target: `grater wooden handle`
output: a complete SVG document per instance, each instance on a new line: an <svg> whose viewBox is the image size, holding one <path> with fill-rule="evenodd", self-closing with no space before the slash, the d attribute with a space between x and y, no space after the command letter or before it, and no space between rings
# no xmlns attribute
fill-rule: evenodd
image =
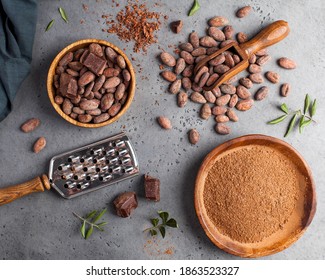
<svg viewBox="0 0 325 280"><path fill-rule="evenodd" d="M11 202L21 197L29 194L35 192L43 192L44 190L48 190L50 189L50 185L49 180L47 176L43 174L42 176L39 176L31 180L24 183L19 184L4 188L0 188L0 205L3 205Z"/></svg>

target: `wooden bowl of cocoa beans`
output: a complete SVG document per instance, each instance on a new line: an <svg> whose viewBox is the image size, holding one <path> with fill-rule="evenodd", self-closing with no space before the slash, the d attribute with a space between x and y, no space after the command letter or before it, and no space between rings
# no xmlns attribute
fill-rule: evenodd
<svg viewBox="0 0 325 280"><path fill-rule="evenodd" d="M70 123L81 127L94 128L105 126L114 122L120 118L127 110L130 106L134 97L135 87L135 75L133 67L130 61L123 51L116 46L106 41L97 39L85 39L72 43L59 52L51 64L48 74L47 81L47 87L48 95L53 106L60 116Z"/></svg>

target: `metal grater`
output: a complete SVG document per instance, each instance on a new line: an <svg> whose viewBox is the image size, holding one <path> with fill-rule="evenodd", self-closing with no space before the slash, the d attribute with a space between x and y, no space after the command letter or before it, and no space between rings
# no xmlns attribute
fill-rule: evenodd
<svg viewBox="0 0 325 280"><path fill-rule="evenodd" d="M51 186L59 192L61 196L68 199L90 192L138 175L139 171L139 167L135 152L131 144L130 140L124 132L119 134L65 153L56 156L51 159L49 169L49 179Z"/></svg>

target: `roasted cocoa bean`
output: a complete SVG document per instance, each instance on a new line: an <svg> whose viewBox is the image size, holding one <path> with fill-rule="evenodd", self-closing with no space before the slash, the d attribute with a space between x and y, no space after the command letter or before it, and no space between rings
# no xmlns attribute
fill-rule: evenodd
<svg viewBox="0 0 325 280"><path fill-rule="evenodd" d="M98 108L97 109L89 110L86 111L86 113L91 115L94 116L98 116L102 114L101 110Z"/></svg>
<svg viewBox="0 0 325 280"><path fill-rule="evenodd" d="M198 143L200 139L200 135L198 131L195 129L191 129L188 134L189 142L194 145Z"/></svg>
<svg viewBox="0 0 325 280"><path fill-rule="evenodd" d="M190 43L183 43L179 45L179 48L182 50L189 52L189 53L193 51L194 49L192 44Z"/></svg>
<svg viewBox="0 0 325 280"><path fill-rule="evenodd" d="M218 16L211 18L208 22L209 25L213 27L220 27L225 25L229 23L228 19L222 16Z"/></svg>
<svg viewBox="0 0 325 280"><path fill-rule="evenodd" d="M227 105L230 100L231 96L230 94L226 94L226 95L221 96L216 99L216 105L220 106L224 106Z"/></svg>
<svg viewBox="0 0 325 280"><path fill-rule="evenodd" d="M35 130L40 124L40 120L37 118L32 118L28 120L21 125L21 127L20 127L23 132L28 133Z"/></svg>
<svg viewBox="0 0 325 280"><path fill-rule="evenodd" d="M180 79L176 79L173 83L172 82L169 88L169 92L173 94L177 94L180 91L182 83Z"/></svg>
<svg viewBox="0 0 325 280"><path fill-rule="evenodd" d="M125 69L126 67L126 62L123 56L122 55L118 55L116 59L116 62L118 66L122 69Z"/></svg>
<svg viewBox="0 0 325 280"><path fill-rule="evenodd" d="M261 73L254 73L256 74L251 74L249 75L249 79L254 83L259 84L264 82L263 75L262 77Z"/></svg>
<svg viewBox="0 0 325 280"><path fill-rule="evenodd" d="M98 108L99 104L94 100L85 100L80 102L79 107L83 110L92 110Z"/></svg>
<svg viewBox="0 0 325 280"><path fill-rule="evenodd" d="M100 107L103 113L104 112L106 111L113 105L114 101L114 95L112 93L109 93L105 94L102 98L100 102Z"/></svg>
<svg viewBox="0 0 325 280"><path fill-rule="evenodd" d="M166 65L172 67L176 65L176 59L170 54L166 52L162 52L160 56L162 62Z"/></svg>
<svg viewBox="0 0 325 280"><path fill-rule="evenodd" d="M241 85L238 85L236 89L236 94L237 94L239 98L243 99L247 99L251 97L251 94L247 88Z"/></svg>
<svg viewBox="0 0 325 280"><path fill-rule="evenodd" d="M59 66L63 66L63 67L67 65L68 65L68 63L72 62L73 58L73 54L72 52L68 52L68 53L64 55L61 59L58 64Z"/></svg>
<svg viewBox="0 0 325 280"><path fill-rule="evenodd" d="M252 107L254 103L253 99L244 99L246 100L242 100L238 101L238 102L236 106L237 110L242 111L246 111L250 109L252 108L250 107Z"/></svg>
<svg viewBox="0 0 325 280"><path fill-rule="evenodd" d="M182 73L183 77L191 77L193 73L194 66L192 65L188 65L190 66L186 66ZM175 78L176 80L176 77Z"/></svg>
<svg viewBox="0 0 325 280"><path fill-rule="evenodd" d="M208 103L206 103L202 105L200 112L200 116L201 118L206 120L207 119L211 116L211 109Z"/></svg>
<svg viewBox="0 0 325 280"><path fill-rule="evenodd" d="M190 98L193 102L203 104L207 102L204 96L198 92L196 92L194 91L190 96Z"/></svg>
<svg viewBox="0 0 325 280"><path fill-rule="evenodd" d="M71 114L73 106L72 102L67 98L65 98L62 105L62 109L64 113L68 115Z"/></svg>
<svg viewBox="0 0 325 280"><path fill-rule="evenodd" d="M82 114L84 115L78 115L78 121L84 123L88 123L92 121L93 117L91 115L87 114Z"/></svg>
<svg viewBox="0 0 325 280"><path fill-rule="evenodd" d="M271 57L270 55L266 55L262 56L257 59L256 60L256 64L260 65L261 66L265 65L266 63L270 61Z"/></svg>
<svg viewBox="0 0 325 280"><path fill-rule="evenodd" d="M192 85L192 84L191 80L187 77L183 77L182 80L182 87L186 90L187 90L191 89Z"/></svg>
<svg viewBox="0 0 325 280"><path fill-rule="evenodd" d="M280 80L280 75L277 73L273 71L270 71L266 72L265 76L270 82L275 84L279 82Z"/></svg>
<svg viewBox="0 0 325 280"><path fill-rule="evenodd" d="M119 112L121 108L121 104L120 103L116 103L112 105L108 110L108 114L112 117L116 116Z"/></svg>
<svg viewBox="0 0 325 280"><path fill-rule="evenodd" d="M240 33L237 33L236 37L238 42L241 43L247 42L248 41L248 37L246 33L242 32L238 32Z"/></svg>
<svg viewBox="0 0 325 280"><path fill-rule="evenodd" d="M56 95L54 99L55 103L59 105L61 105L62 104L64 100L62 96Z"/></svg>
<svg viewBox="0 0 325 280"><path fill-rule="evenodd" d="M250 64L249 69L248 67L248 72L252 73L250 74L260 73L262 70L261 66L260 66L256 64Z"/></svg>
<svg viewBox="0 0 325 280"><path fill-rule="evenodd" d="M194 78L194 82L197 83L199 83L200 80L202 75L210 70L208 68L207 66L204 66L200 68L197 72Z"/></svg>
<svg viewBox="0 0 325 280"><path fill-rule="evenodd" d="M293 60L286 57L281 57L283 58L278 59L278 61L277 61L279 66L286 69L295 69L297 66L296 62Z"/></svg>
<svg viewBox="0 0 325 280"><path fill-rule="evenodd" d="M84 114L85 112L85 110L84 110L79 107L73 107L72 111L77 114Z"/></svg>
<svg viewBox="0 0 325 280"><path fill-rule="evenodd" d="M223 74L230 70L231 69L227 66L223 64L219 64L221 65L218 65L214 67L214 71L219 74Z"/></svg>
<svg viewBox="0 0 325 280"><path fill-rule="evenodd" d="M115 94L115 96L114 94L116 100L119 100L117 101L121 100L125 93L125 86L122 82L121 85L120 83L116 89Z"/></svg>
<svg viewBox="0 0 325 280"><path fill-rule="evenodd" d="M92 82L95 78L95 74L91 73L93 72L88 71L86 72L79 78L78 83L79 86L84 86Z"/></svg>
<svg viewBox="0 0 325 280"><path fill-rule="evenodd" d="M189 52L185 51L181 51L180 54L180 56L184 59L187 64L192 64L194 63L194 59L192 55Z"/></svg>
<svg viewBox="0 0 325 280"><path fill-rule="evenodd" d="M247 16L250 12L252 8L250 7L252 6L245 6L243 7L238 10L237 9L236 15L238 18L242 18Z"/></svg>
<svg viewBox="0 0 325 280"><path fill-rule="evenodd" d="M266 98L268 94L269 89L265 86L264 86L260 88L259 88L255 94L254 98L256 99L254 100L260 101Z"/></svg>
<svg viewBox="0 0 325 280"><path fill-rule="evenodd" d="M223 28L223 32L225 35L226 40L232 39L232 38L234 34L234 30L232 26L230 25L228 25Z"/></svg>
<svg viewBox="0 0 325 280"><path fill-rule="evenodd" d="M188 95L183 91L180 91L178 94L177 99L177 103L179 107L184 107L187 103L188 99Z"/></svg>
<svg viewBox="0 0 325 280"><path fill-rule="evenodd" d="M282 85L280 91L281 96L286 97L289 95L291 87L290 84L286 83L285 83L283 84Z"/></svg>
<svg viewBox="0 0 325 280"><path fill-rule="evenodd" d="M220 106L214 106L212 109L212 114L215 115L220 115L225 114L227 110L226 107Z"/></svg>
<svg viewBox="0 0 325 280"><path fill-rule="evenodd" d="M237 94L233 94L230 99L230 100L228 104L229 107L231 108L235 107L238 101L238 96Z"/></svg>
<svg viewBox="0 0 325 280"><path fill-rule="evenodd" d="M229 119L230 120L234 122L237 122L239 119L234 110L230 109L228 109L226 113Z"/></svg>
<svg viewBox="0 0 325 280"><path fill-rule="evenodd" d="M229 120L228 116L224 115L218 115L215 117L215 121L218 123L224 123L229 121Z"/></svg>
<svg viewBox="0 0 325 280"><path fill-rule="evenodd" d="M111 116L107 113L104 113L98 116L94 117L93 121L95 124L100 123L107 121L110 117Z"/></svg>
<svg viewBox="0 0 325 280"><path fill-rule="evenodd" d="M217 123L215 126L215 130L218 134L223 135L225 135L230 134L231 130L230 129L226 124L222 123Z"/></svg>
<svg viewBox="0 0 325 280"><path fill-rule="evenodd" d="M177 33L177 34L181 32L183 26L183 22L182 20L179 20L172 22L170 25L171 30L175 33Z"/></svg>
<svg viewBox="0 0 325 280"><path fill-rule="evenodd" d="M212 73L214 74L210 75L209 79L207 80L206 84L208 87L212 85L218 80L219 76L219 74L217 73Z"/></svg>
<svg viewBox="0 0 325 280"><path fill-rule="evenodd" d="M198 84L199 87L203 88L203 87L206 83L210 75L209 72L204 72L206 73L203 73Z"/></svg>
<svg viewBox="0 0 325 280"><path fill-rule="evenodd" d="M198 48L199 46L199 37L197 33L198 32L193 31L189 36L189 41L193 47L194 48Z"/></svg>
<svg viewBox="0 0 325 280"><path fill-rule="evenodd" d="M209 27L208 30L208 35L217 41L219 41L220 42L225 40L225 35L219 28L215 27Z"/></svg>
<svg viewBox="0 0 325 280"><path fill-rule="evenodd" d="M34 142L33 149L34 153L38 153L45 148L46 144L46 139L44 137L40 137L40 139L39 137L35 143Z"/></svg>
<svg viewBox="0 0 325 280"><path fill-rule="evenodd" d="M204 96L207 101L207 102L211 103L215 103L216 99L216 96L211 92L213 91L204 91Z"/></svg>
<svg viewBox="0 0 325 280"><path fill-rule="evenodd" d="M182 58L178 58L176 63L174 71L176 75L178 75L182 73L186 66L185 60Z"/></svg>
<svg viewBox="0 0 325 280"><path fill-rule="evenodd" d="M225 59L225 55L223 54L222 54L218 55L218 56L214 58L209 61L209 65L213 66L222 65L220 64L224 63Z"/></svg>
<svg viewBox="0 0 325 280"><path fill-rule="evenodd" d="M200 38L199 43L201 46L206 47L217 47L218 45L217 41L212 38L213 37L207 36L203 36L205 37Z"/></svg>
<svg viewBox="0 0 325 280"><path fill-rule="evenodd" d="M196 57L201 56L206 54L206 48L202 47L197 47L199 48L194 49L191 53L192 56Z"/></svg>
<svg viewBox="0 0 325 280"><path fill-rule="evenodd" d="M236 87L230 84L224 84L220 86L220 88L221 92L225 94L229 94L231 95L236 93Z"/></svg>
<svg viewBox="0 0 325 280"><path fill-rule="evenodd" d="M252 88L253 86L253 82L248 78L243 78L245 77L239 79L239 83L244 86L248 89Z"/></svg>
<svg viewBox="0 0 325 280"><path fill-rule="evenodd" d="M158 124L162 127L161 128L168 130L172 128L172 126L170 120L168 118L163 116L159 116L157 119Z"/></svg>

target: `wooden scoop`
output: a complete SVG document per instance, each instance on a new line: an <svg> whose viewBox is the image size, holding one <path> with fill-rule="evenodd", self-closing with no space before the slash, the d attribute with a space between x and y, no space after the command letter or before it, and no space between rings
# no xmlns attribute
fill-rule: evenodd
<svg viewBox="0 0 325 280"><path fill-rule="evenodd" d="M208 62L226 51L231 49L231 51L239 56L241 60L240 62L228 71L220 76L213 85L207 87L203 87L204 90L211 90L227 81L231 78L247 68L249 64L248 60L252 55L260 50L265 48L271 45L275 44L283 39L288 35L290 30L287 21L279 20L269 25L261 31L253 38L245 43L239 44L235 42L229 44L212 54L203 59L195 66L194 71L194 76L200 69L200 68L207 64Z"/></svg>

